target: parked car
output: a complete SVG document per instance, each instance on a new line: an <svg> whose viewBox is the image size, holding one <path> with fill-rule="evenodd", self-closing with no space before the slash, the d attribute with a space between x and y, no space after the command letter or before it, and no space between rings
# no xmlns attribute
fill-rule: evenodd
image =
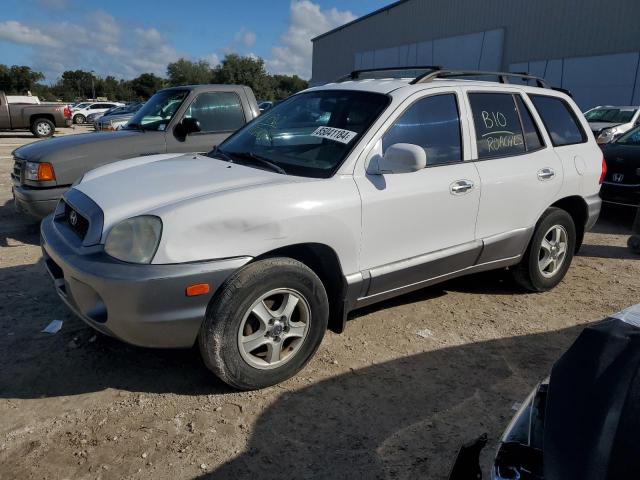
<svg viewBox="0 0 640 480"><path fill-rule="evenodd" d="M601 189L601 196L605 202L613 203L631 206L640 206L640 126L624 134L616 140L603 146L603 151L607 167L607 173Z"/></svg>
<svg viewBox="0 0 640 480"><path fill-rule="evenodd" d="M70 110L66 105L48 104L13 104L8 102L4 92L0 90L0 130L30 130L33 135L41 138L50 137L55 133L55 128L69 126L71 125L71 115Z"/></svg>
<svg viewBox="0 0 640 480"><path fill-rule="evenodd" d="M637 106L599 106L585 112L585 116L594 135L599 144L604 144L609 143L636 126L640 124L640 108Z"/></svg>
<svg viewBox="0 0 640 480"><path fill-rule="evenodd" d="M133 344L150 347L190 347L197 342L206 365L222 380L239 389L253 389L275 384L295 375L315 353L328 326L342 332L348 311L465 274L509 266L521 286L533 291L550 290L563 279L586 231L594 225L599 214L603 156L575 103L565 94L551 89L457 79L461 73L437 70L411 81L407 79L350 80L313 88L295 95L249 123L207 155L166 154L126 160L91 171L63 196L54 214L40 224L45 261L61 299L93 328ZM287 132L295 132L295 142L286 144Z"/></svg>
<svg viewBox="0 0 640 480"><path fill-rule="evenodd" d="M124 159L162 153L207 152L248 121L260 114L253 93L249 87L229 85L202 85L166 89L158 92L131 119L126 129L105 133L97 132L63 137L44 142L38 142L18 148L13 153L15 163L12 175L14 196L18 210L38 218L42 218L53 211L63 193L86 172L98 166Z"/></svg>
<svg viewBox="0 0 640 480"><path fill-rule="evenodd" d="M134 104L119 108L109 112L100 118L94 125L97 131L111 131L118 130L124 127L127 123L144 104L142 101Z"/></svg>
<svg viewBox="0 0 640 480"><path fill-rule="evenodd" d="M508 479L534 480L557 479L606 480L640 478L640 461L637 444L640 408L637 396L640 389L638 354L640 350L640 305L635 305L585 329L573 344L555 364L549 377L536 386L509 424L499 445L491 476L493 480Z"/></svg>
<svg viewBox="0 0 640 480"><path fill-rule="evenodd" d="M72 112L73 123L78 124L82 124L86 123L87 117L92 114L99 113L103 113L112 108L125 105L120 102L92 102L85 105L81 104Z"/></svg>

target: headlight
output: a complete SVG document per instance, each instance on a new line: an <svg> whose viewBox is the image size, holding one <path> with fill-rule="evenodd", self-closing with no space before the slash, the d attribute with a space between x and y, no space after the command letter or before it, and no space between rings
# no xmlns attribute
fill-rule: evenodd
<svg viewBox="0 0 640 480"><path fill-rule="evenodd" d="M617 132L617 128L609 128L601 131L601 132L597 139L600 143L607 143L611 141L615 138Z"/></svg>
<svg viewBox="0 0 640 480"><path fill-rule="evenodd" d="M25 179L33 181L54 181L56 177L55 176L54 170L51 164L46 162L33 162L27 161L25 164Z"/></svg>
<svg viewBox="0 0 640 480"><path fill-rule="evenodd" d="M156 252L160 241L162 229L162 223L159 217L147 215L130 218L121 222L111 229L107 237L105 244L105 252L111 256L122 261L132 263L147 264L151 262Z"/></svg>

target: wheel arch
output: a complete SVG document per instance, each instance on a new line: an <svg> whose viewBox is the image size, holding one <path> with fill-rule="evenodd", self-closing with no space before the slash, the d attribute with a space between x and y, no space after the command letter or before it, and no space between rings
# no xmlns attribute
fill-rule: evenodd
<svg viewBox="0 0 640 480"><path fill-rule="evenodd" d="M340 334L343 330L346 316L344 300L346 295L346 282L338 256L334 249L325 244L308 242L290 245L278 248L264 253L257 257L253 261L276 257L287 257L295 259L310 268L321 280L325 288L329 302L329 318L328 329Z"/></svg>
<svg viewBox="0 0 640 480"><path fill-rule="evenodd" d="M576 237L575 254L579 251L583 241L585 233L585 228L588 217L588 208L587 204L583 198L579 196L569 196L561 199L552 204L550 207L555 207L564 210L572 217L576 230Z"/></svg>
<svg viewBox="0 0 640 480"><path fill-rule="evenodd" d="M53 115L52 114L44 113L39 113L37 114L32 114L29 118L29 125L32 126L36 120L41 119L45 119L50 121L54 123L55 126L55 119Z"/></svg>

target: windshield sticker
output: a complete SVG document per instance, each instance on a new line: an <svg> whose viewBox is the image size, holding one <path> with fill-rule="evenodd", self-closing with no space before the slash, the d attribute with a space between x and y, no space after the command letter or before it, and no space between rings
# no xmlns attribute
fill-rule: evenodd
<svg viewBox="0 0 640 480"><path fill-rule="evenodd" d="M324 138L342 143L347 145L356 135L357 137L357 132L355 132L348 130L329 127L318 127L315 131L311 133L311 136L319 137L320 138Z"/></svg>

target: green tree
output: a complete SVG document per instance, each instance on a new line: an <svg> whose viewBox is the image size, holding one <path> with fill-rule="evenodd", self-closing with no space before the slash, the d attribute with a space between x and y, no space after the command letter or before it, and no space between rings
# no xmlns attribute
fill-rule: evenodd
<svg viewBox="0 0 640 480"><path fill-rule="evenodd" d="M214 70L213 83L230 84L239 84L248 86L252 88L256 97L260 99L273 99L274 95L271 78L266 72L263 59L235 54L230 54L225 56L220 65Z"/></svg>
<svg viewBox="0 0 640 480"><path fill-rule="evenodd" d="M1 90L8 94L23 94L29 91L33 90L34 85L39 81L44 79L44 75L40 72L35 71L30 68L31 67L14 65L10 67L4 65L0 65L0 90Z"/></svg>
<svg viewBox="0 0 640 480"><path fill-rule="evenodd" d="M304 80L296 75L291 76L287 75L274 75L272 79L275 99L280 100L288 97L304 89L308 88L308 82Z"/></svg>
<svg viewBox="0 0 640 480"><path fill-rule="evenodd" d="M152 96L155 92L164 87L164 79L161 78L151 73L144 73L130 81L130 83L133 93L136 98L145 100Z"/></svg>
<svg viewBox="0 0 640 480"><path fill-rule="evenodd" d="M177 61L169 64L167 67L168 82L170 86L175 86L199 84L205 84L210 82L212 77L212 72L210 64L204 60L193 62L182 58Z"/></svg>

